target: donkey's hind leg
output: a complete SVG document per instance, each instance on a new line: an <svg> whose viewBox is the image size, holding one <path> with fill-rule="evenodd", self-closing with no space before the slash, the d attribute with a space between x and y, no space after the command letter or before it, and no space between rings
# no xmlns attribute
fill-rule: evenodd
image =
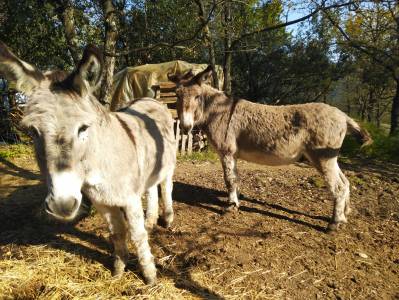
<svg viewBox="0 0 399 300"><path fill-rule="evenodd" d="M170 227L172 223L174 218L173 205L172 195L173 185L173 171L168 174L163 182L161 182L161 192L163 203L163 209L162 218L163 224L166 228Z"/></svg>
<svg viewBox="0 0 399 300"><path fill-rule="evenodd" d="M335 201L332 219L328 227L329 231L337 230L340 224L347 223L346 213L349 213L349 195L350 191L349 182L344 175L340 169L337 162L337 157L336 157L323 161L321 165L323 174L324 174L327 184L333 196Z"/></svg>
<svg viewBox="0 0 399 300"><path fill-rule="evenodd" d="M344 212L346 217L351 213L350 200L350 183L349 181L343 173L341 169L339 175L342 182L344 183L345 187L345 207Z"/></svg>
<svg viewBox="0 0 399 300"><path fill-rule="evenodd" d="M95 205L96 208L104 218L108 224L111 235L111 240L113 244L114 250L114 264L112 272L112 276L118 277L122 275L124 271L128 258L128 250L126 242L127 232L127 227L125 222L125 218L123 213L119 207L111 207L100 205Z"/></svg>
<svg viewBox="0 0 399 300"><path fill-rule="evenodd" d="M229 200L230 208L233 208L238 209L239 205L239 202L237 194L237 177L236 160L233 155L221 155L221 160L224 173L224 178L226 186L228 190L229 196Z"/></svg>
<svg viewBox="0 0 399 300"><path fill-rule="evenodd" d="M156 224L158 219L159 214L158 213L158 192L157 185L154 185L148 189L146 194L147 206L146 215L145 226L147 230L151 231Z"/></svg>

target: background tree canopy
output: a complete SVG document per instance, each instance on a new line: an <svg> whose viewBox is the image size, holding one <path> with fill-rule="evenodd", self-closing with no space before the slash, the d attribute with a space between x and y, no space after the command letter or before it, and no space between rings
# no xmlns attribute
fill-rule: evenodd
<svg viewBox="0 0 399 300"><path fill-rule="evenodd" d="M159 0L121 1L62 0L58 1L36 0L13 1L1 0L0 5L0 39L10 46L19 56L43 69L72 69L86 43L93 43L103 47L106 54L106 65L100 100L107 104L110 100L109 93L113 74L124 67L179 59L197 63L219 64L223 66L225 79L223 86L227 94L269 104L285 104L321 101L337 106L355 117L386 127L392 135L397 131L399 111L399 11L397 1L390 0L366 1L322 0L316 1L288 0L239 1L231 0Z"/></svg>

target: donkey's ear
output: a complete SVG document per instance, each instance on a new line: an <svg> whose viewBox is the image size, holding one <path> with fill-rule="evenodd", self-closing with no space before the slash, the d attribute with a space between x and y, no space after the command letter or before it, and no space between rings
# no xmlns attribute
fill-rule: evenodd
<svg viewBox="0 0 399 300"><path fill-rule="evenodd" d="M194 75L192 71L192 69L191 69L184 74L182 76L180 80L188 80L194 77Z"/></svg>
<svg viewBox="0 0 399 300"><path fill-rule="evenodd" d="M101 51L96 47L92 45L88 45L85 49L81 60L74 71L70 76L70 78L72 81L73 87L80 95L84 95L88 93L97 89L101 81L102 76L103 60L103 56Z"/></svg>
<svg viewBox="0 0 399 300"><path fill-rule="evenodd" d="M27 63L20 59L10 51L8 47L0 40L0 73L4 75L8 80L15 81L16 85L16 89L28 95L30 95L33 89L39 86L41 81L45 79L44 75L35 67Z"/></svg>
<svg viewBox="0 0 399 300"><path fill-rule="evenodd" d="M177 84L181 82L182 81L191 79L195 75L192 73L192 69L191 69L184 74L176 74L168 73L167 75L169 80Z"/></svg>
<svg viewBox="0 0 399 300"><path fill-rule="evenodd" d="M212 67L210 64L205 70L197 74L192 80L195 82L200 85L208 80L209 78L212 74Z"/></svg>
<svg viewBox="0 0 399 300"><path fill-rule="evenodd" d="M180 82L180 76L178 74L168 73L167 76L169 80L170 81L176 83L176 84Z"/></svg>

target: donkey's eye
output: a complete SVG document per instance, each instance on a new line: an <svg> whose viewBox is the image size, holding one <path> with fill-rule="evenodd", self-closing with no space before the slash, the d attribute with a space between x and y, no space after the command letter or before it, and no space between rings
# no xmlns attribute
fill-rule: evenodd
<svg viewBox="0 0 399 300"><path fill-rule="evenodd" d="M80 135L86 132L86 131L89 127L88 125L83 125L79 127L78 132L78 136L82 136Z"/></svg>

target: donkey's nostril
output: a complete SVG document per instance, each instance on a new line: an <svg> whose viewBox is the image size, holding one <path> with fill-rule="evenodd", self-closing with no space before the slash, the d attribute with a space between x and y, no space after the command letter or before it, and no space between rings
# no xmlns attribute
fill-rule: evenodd
<svg viewBox="0 0 399 300"><path fill-rule="evenodd" d="M71 198L69 199L63 203L62 207L64 212L67 214L68 214L72 213L75 209L78 203L77 199L73 198Z"/></svg>

